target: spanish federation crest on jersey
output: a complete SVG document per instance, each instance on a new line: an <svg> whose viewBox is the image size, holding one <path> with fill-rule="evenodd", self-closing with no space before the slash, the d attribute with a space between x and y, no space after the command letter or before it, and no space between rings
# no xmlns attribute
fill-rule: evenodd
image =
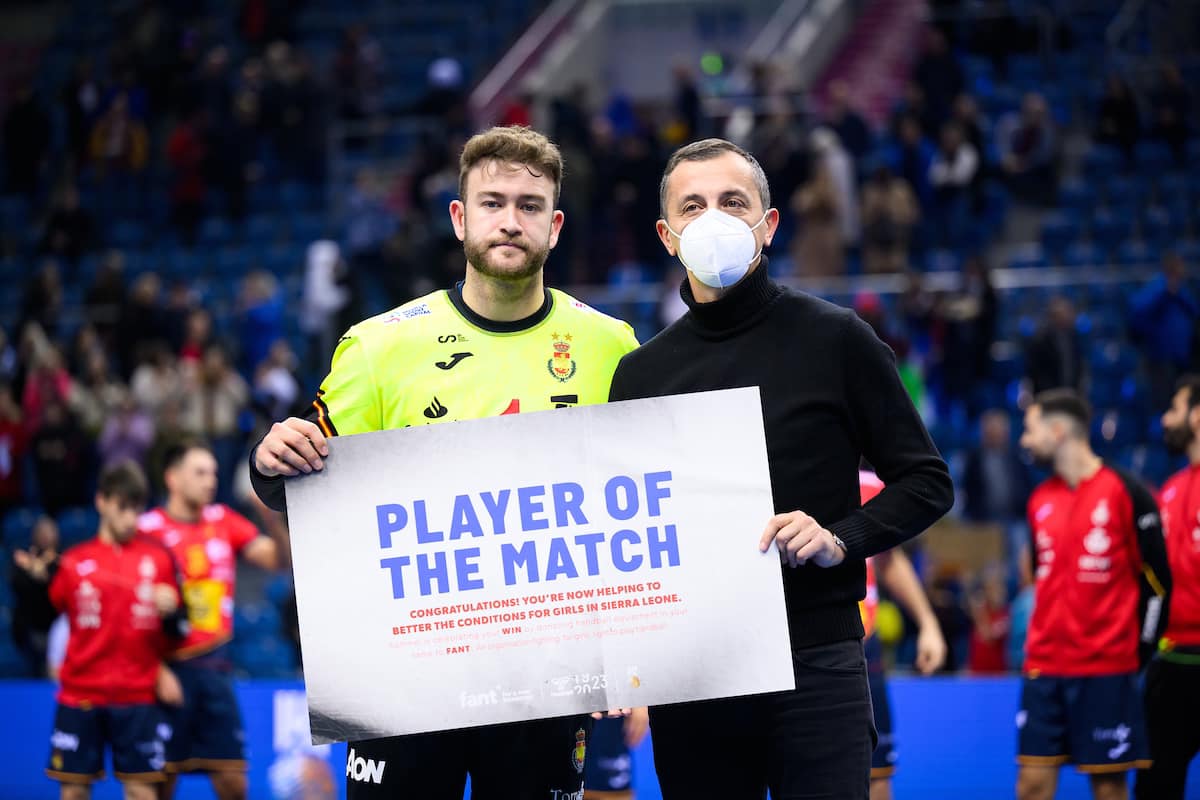
<svg viewBox="0 0 1200 800"><path fill-rule="evenodd" d="M561 336L556 332L551 334L553 342L553 354L546 364L551 375L560 382L564 383L571 379L576 371L576 363L571 357L571 337L569 333Z"/></svg>
<svg viewBox="0 0 1200 800"><path fill-rule="evenodd" d="M586 732L581 728L575 733L575 743L572 749L572 762L578 774L582 774L584 769L586 753Z"/></svg>

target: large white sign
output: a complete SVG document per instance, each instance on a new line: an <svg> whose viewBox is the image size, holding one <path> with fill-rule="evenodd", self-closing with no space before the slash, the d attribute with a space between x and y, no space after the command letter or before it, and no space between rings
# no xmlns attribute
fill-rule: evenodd
<svg viewBox="0 0 1200 800"><path fill-rule="evenodd" d="M369 738L789 689L794 687L779 556L758 551L757 542L773 510L758 389L748 388L515 415L342 437L332 440L326 470L288 481L287 496L311 729L315 742Z"/></svg>

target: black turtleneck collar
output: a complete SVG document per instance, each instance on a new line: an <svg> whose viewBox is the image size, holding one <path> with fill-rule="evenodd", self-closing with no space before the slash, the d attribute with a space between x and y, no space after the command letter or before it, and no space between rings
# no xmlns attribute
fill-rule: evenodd
<svg viewBox="0 0 1200 800"><path fill-rule="evenodd" d="M497 333L514 333L526 330L534 327L546 319L553 309L553 296L548 289L544 289L544 301L540 308L531 315L523 319L511 321L498 321L487 319L470 308L464 300L462 292L464 281L458 281L452 289L446 291L452 304L464 318L473 325L488 332Z"/></svg>
<svg viewBox="0 0 1200 800"><path fill-rule="evenodd" d="M738 327L753 319L783 293L783 288L769 279L767 257L763 255L755 269L718 299L711 302L698 302L694 296L689 279L685 277L680 288L681 297L690 310L690 315L698 326L715 332L728 331Z"/></svg>

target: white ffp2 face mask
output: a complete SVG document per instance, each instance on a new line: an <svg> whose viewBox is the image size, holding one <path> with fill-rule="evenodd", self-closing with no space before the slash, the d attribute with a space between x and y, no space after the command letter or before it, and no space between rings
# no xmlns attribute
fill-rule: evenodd
<svg viewBox="0 0 1200 800"><path fill-rule="evenodd" d="M734 285L747 274L750 264L762 253L752 232L765 222L766 213L752 228L739 219L716 209L709 209L686 226L680 235L667 225L668 230L679 239L678 257L685 267L703 283L713 288L724 288Z"/></svg>

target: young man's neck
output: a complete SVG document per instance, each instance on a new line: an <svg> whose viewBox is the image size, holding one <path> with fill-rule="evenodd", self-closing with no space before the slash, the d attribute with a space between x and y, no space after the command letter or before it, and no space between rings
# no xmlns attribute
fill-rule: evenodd
<svg viewBox="0 0 1200 800"><path fill-rule="evenodd" d="M1081 441L1072 441L1061 448L1055 460L1055 472L1073 488L1096 474L1103 465L1103 461L1094 452L1088 443Z"/></svg>
<svg viewBox="0 0 1200 800"><path fill-rule="evenodd" d="M1193 436L1191 441L1187 448L1186 452L1190 466L1194 467L1200 465L1200 433L1193 432Z"/></svg>
<svg viewBox="0 0 1200 800"><path fill-rule="evenodd" d="M486 319L498 322L511 322L521 320L533 315L541 308L544 302L543 273L539 270L535 275L519 280L501 280L483 275L468 264L462 290L463 300L470 309Z"/></svg>
<svg viewBox="0 0 1200 800"><path fill-rule="evenodd" d="M176 520L183 522L194 522L198 520L200 515L200 509L195 507L179 498L169 497L164 507L168 516Z"/></svg>

